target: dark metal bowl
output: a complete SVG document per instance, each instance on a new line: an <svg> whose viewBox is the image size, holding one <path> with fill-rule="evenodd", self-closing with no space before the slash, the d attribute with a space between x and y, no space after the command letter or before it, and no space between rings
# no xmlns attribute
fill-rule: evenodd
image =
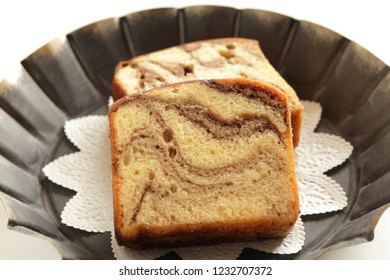
<svg viewBox="0 0 390 280"><path fill-rule="evenodd" d="M301 99L319 101L323 107L323 116L318 130L340 135L354 145L354 151L348 162L326 173L342 185L348 197L348 206L342 211L304 217L306 236L305 245L299 253L290 255L273 255L246 248L238 258L251 259L315 259L331 247L373 239L374 226L390 202L390 113L390 80L389 67L362 47L332 31L307 21L301 21L268 11L211 6L193 6L180 9L165 8L136 12L120 18L111 18L91 24L68 34L65 41L53 40L22 61L22 73L15 84L5 80L0 83L0 194L8 213L10 227L30 234L42 235L51 241L64 259L113 259L109 233L99 234L86 232L68 227L60 222L60 214L65 204L75 193L50 182L42 173L41 169L47 163L62 155L74 152L75 148L64 136L63 125L66 120L83 115L106 113L106 103L109 95L114 67L120 60L186 42L204 39L236 36L257 39L269 60L296 90ZM173 251L163 258L180 258Z"/></svg>

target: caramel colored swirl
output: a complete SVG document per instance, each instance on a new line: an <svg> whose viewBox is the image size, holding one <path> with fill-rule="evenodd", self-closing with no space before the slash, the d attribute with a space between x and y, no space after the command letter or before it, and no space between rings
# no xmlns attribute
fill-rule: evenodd
<svg viewBox="0 0 390 280"><path fill-rule="evenodd" d="M121 181L120 198L124 211L132 214L121 214L130 218L123 223L130 225L137 223L167 225L173 222L188 223L194 222L205 216L205 209L208 209L209 222L231 216L253 216L262 213L276 217L285 211L284 195L278 196L272 200L265 194L284 189L291 183L289 175L281 179L280 174L289 174L291 166L285 150L291 146L291 134L288 118L288 113L283 96L269 94L266 87L261 89L248 87L238 92L237 88L219 86L215 83L199 82L192 82L164 88L141 95L135 95L130 97L111 108L111 113L118 115L111 122L115 129L115 148L113 162ZM252 208L253 203L259 207Z"/></svg>

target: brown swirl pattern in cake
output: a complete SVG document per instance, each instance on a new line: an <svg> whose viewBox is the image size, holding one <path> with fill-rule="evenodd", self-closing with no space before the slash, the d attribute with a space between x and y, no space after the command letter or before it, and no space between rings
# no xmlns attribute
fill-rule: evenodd
<svg viewBox="0 0 390 280"><path fill-rule="evenodd" d="M208 242L219 240L253 239L261 236L265 237L275 233L275 229L264 230L264 225L276 220L284 226L277 232L279 236L287 233L296 218L297 199L293 163L291 159L292 143L288 109L284 95L267 92L274 90L267 86L240 79L223 81L195 81L182 83L153 90L143 95L130 96L114 104L109 113L110 117L113 169L115 217L118 240L128 246L138 246ZM223 233L210 234L226 222L239 224ZM197 234L189 235L188 230L210 236L203 241L198 240ZM230 235L232 230L244 233L242 237ZM275 192L282 194L271 198L269 194ZM249 233L248 222L253 225Z"/></svg>

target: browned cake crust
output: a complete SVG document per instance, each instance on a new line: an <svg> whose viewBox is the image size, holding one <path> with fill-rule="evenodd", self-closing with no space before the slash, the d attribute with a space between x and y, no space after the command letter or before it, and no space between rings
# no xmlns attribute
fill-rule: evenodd
<svg viewBox="0 0 390 280"><path fill-rule="evenodd" d="M133 94L168 84L195 79L247 78L261 81L277 88L287 95L291 112L294 146L298 146L302 121L303 107L296 93L271 65L264 55L259 45L258 41L244 38L223 38L219 39L203 40L181 45L135 57L127 61L119 63L115 71L112 86L112 95L115 101L126 95Z"/></svg>
<svg viewBox="0 0 390 280"><path fill-rule="evenodd" d="M133 248L188 245L253 240L284 236L290 231L298 216L299 206L291 132L290 116L286 95L266 84L246 79L225 79L183 82L151 90L143 94L130 95L114 103L109 112L113 183L115 228L116 238L119 244Z"/></svg>

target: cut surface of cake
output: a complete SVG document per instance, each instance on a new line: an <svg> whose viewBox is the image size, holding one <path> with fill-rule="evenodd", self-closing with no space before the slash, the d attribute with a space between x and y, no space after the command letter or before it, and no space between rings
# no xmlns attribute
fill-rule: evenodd
<svg viewBox="0 0 390 280"><path fill-rule="evenodd" d="M299 214L299 204L291 132L290 115L286 96L278 90L263 83L245 79L223 79L188 81L157 88L141 94L130 95L114 103L109 111L113 182L115 232L118 244L133 248L159 247L245 241L285 236L292 228Z"/></svg>
<svg viewBox="0 0 390 280"><path fill-rule="evenodd" d="M120 62L116 68L112 86L112 95L115 101L126 95L133 94L172 83L197 79L245 78L258 80L276 87L287 95L291 113L294 146L298 146L302 121L303 108L296 93L267 60L260 47L258 41L244 38L222 38L217 39L197 41L135 57L128 61Z"/></svg>

